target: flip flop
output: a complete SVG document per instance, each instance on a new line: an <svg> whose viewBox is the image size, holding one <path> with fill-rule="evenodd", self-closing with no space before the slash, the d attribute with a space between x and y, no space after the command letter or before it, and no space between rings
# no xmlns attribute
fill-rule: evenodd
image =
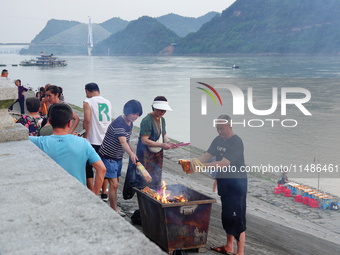
<svg viewBox="0 0 340 255"><path fill-rule="evenodd" d="M221 247L210 247L210 249L214 251L222 254L231 255L234 253L232 252L228 252L226 251L224 246L219 246Z"/></svg>

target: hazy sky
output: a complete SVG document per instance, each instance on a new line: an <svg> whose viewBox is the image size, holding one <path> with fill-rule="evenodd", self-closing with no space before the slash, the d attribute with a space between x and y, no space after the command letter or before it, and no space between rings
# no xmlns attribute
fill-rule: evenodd
<svg viewBox="0 0 340 255"><path fill-rule="evenodd" d="M17 42L30 42L44 27L49 19L72 20L87 23L89 15L92 19L92 23L100 23L112 18L117 17L130 21L145 15L152 17L158 17L170 13L174 13L182 16L191 17L199 17L211 11L221 12L231 5L236 0L95 0L59 0L55 1L43 0L0 0L0 22L2 29L0 36L0 43Z"/></svg>

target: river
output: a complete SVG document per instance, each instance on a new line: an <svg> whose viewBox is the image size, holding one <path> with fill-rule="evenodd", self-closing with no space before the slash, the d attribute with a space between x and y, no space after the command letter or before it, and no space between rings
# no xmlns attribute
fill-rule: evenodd
<svg viewBox="0 0 340 255"><path fill-rule="evenodd" d="M36 56L23 56L12 54L0 54L0 63L7 64L10 79L21 79L23 85L32 87L36 89L49 83L61 86L64 90L65 101L81 106L85 96L84 87L86 83L95 82L100 86L101 94L112 102L114 118L121 114L124 103L131 99L137 99L142 103L145 114L151 111L151 104L155 96L162 95L166 96L173 111L168 111L165 116L167 123L167 132L169 136L179 141L190 142L190 78L227 78L231 79L252 78L318 78L326 82L308 87L312 94L310 108L314 117L307 119L302 119L300 126L295 129L270 128L266 127L262 129L245 129L235 126L234 131L242 137L245 145L245 155L247 164L252 165L268 164L277 165L281 164L288 165L293 163L298 170L301 164L304 169L309 164L315 162L327 167L325 171L310 173L300 176L296 181L305 183L340 196L339 180L340 168L337 174L328 175L330 164L340 166L339 154L340 144L340 86L332 80L333 84L328 84L328 78L340 78L340 56L259 56L191 57L170 56L166 57L146 56L125 57L65 56L69 64L65 67L46 68L36 67L10 66L26 59L34 58ZM231 69L232 64L240 65L240 69ZM138 127L141 118L135 122Z"/></svg>

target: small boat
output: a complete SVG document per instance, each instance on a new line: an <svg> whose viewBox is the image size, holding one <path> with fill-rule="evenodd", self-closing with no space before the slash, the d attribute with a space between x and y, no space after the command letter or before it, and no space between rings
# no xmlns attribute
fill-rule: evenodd
<svg viewBox="0 0 340 255"><path fill-rule="evenodd" d="M20 62L20 65L23 66L66 66L67 64L66 60L60 60L52 54L48 55L43 55L45 54L41 53L40 57L36 57L36 59L25 60Z"/></svg>
<svg viewBox="0 0 340 255"><path fill-rule="evenodd" d="M239 68L239 66L234 64L232 67L232 68L237 69Z"/></svg>
<svg viewBox="0 0 340 255"><path fill-rule="evenodd" d="M6 64L0 64L0 67L6 67Z"/></svg>
<svg viewBox="0 0 340 255"><path fill-rule="evenodd" d="M18 64L12 64L13 68L14 67L18 66Z"/></svg>

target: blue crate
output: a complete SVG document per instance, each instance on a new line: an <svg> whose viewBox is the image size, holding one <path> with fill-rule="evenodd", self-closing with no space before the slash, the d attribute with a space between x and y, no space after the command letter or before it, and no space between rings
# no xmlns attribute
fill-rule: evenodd
<svg viewBox="0 0 340 255"><path fill-rule="evenodd" d="M329 208L331 203L332 203L332 199L330 198L324 198L326 199L321 199L321 208L323 209L327 209Z"/></svg>

